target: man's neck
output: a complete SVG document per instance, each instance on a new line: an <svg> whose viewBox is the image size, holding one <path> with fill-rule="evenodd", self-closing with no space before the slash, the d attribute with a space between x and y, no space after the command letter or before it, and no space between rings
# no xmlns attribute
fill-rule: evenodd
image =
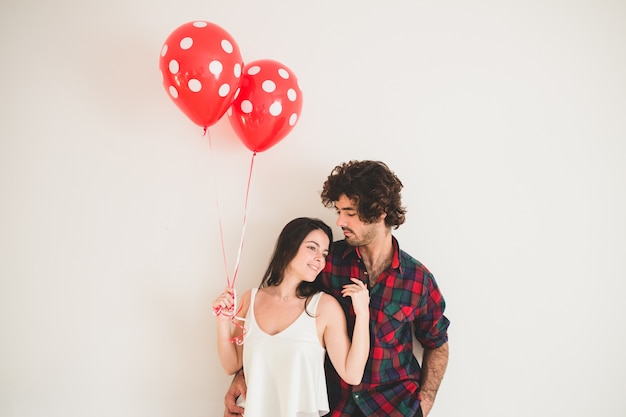
<svg viewBox="0 0 626 417"><path fill-rule="evenodd" d="M393 256L392 234L390 229L385 229L385 232L383 233L376 239L366 245L359 247L359 251L367 270L371 287L373 286L379 278L380 274L390 266Z"/></svg>

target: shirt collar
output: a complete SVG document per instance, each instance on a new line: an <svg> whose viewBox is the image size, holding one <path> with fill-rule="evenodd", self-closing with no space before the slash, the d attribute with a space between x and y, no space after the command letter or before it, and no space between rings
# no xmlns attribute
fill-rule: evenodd
<svg viewBox="0 0 626 417"><path fill-rule="evenodd" d="M392 243L394 250L391 265L392 268L401 270L400 253L399 244L396 238L392 234ZM361 255L358 247L352 246L346 244L346 247L342 255L342 259L344 259L352 254L352 256L355 256L361 259Z"/></svg>

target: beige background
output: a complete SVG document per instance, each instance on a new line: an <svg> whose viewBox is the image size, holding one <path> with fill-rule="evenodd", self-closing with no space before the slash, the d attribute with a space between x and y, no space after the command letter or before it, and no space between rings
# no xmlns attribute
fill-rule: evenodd
<svg viewBox="0 0 626 417"><path fill-rule="evenodd" d="M303 116L289 137L256 158L237 287L242 291L258 282L280 228L294 216L318 216L334 224L334 214L319 203L320 184L335 164L352 159L383 159L404 181L408 220L396 233L403 247L433 270L448 301L451 345L449 368L431 416L624 416L626 241L626 4L619 1L312 1L67 1L2 0L0 8L0 412L3 417L166 417L221 416L223 395L229 380L218 365L210 303L226 283L215 200L220 204L229 270L234 266L242 224L245 189L251 155L234 134L225 118L209 130L215 147L210 153L206 136L171 103L162 86L158 66L161 44L177 26L199 18L223 26L237 41L245 61L268 58L283 62L298 75L304 92Z"/></svg>

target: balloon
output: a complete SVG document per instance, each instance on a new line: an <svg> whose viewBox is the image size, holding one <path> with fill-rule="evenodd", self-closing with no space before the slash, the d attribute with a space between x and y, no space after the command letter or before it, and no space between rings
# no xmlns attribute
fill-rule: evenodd
<svg viewBox="0 0 626 417"><path fill-rule="evenodd" d="M277 61L265 59L251 62L245 65L239 91L228 114L229 120L234 130L246 147L254 152L259 152L269 149L285 137L293 128L299 119L302 107L302 93L295 75L289 68Z"/></svg>
<svg viewBox="0 0 626 417"><path fill-rule="evenodd" d="M163 85L171 99L190 120L205 129L214 124L221 118L231 105L240 82L243 63L239 47L231 36L221 26L205 21L194 21L182 25L170 34L163 45L160 56L160 69L163 79Z"/></svg>

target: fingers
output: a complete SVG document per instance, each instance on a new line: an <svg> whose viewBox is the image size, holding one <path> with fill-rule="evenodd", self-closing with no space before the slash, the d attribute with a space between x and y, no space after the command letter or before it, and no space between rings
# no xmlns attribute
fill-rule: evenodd
<svg viewBox="0 0 626 417"><path fill-rule="evenodd" d="M245 409L238 404L237 404L236 400L234 397L226 396L225 399L225 409L224 416L239 416L243 415L244 410Z"/></svg>
<svg viewBox="0 0 626 417"><path fill-rule="evenodd" d="M234 304L234 300L232 296L228 294L222 294L216 298L213 304L214 307L217 307L228 308Z"/></svg>
<svg viewBox="0 0 626 417"><path fill-rule="evenodd" d="M353 296L359 293L369 294L368 288L365 283L357 278L351 277L350 279L354 284L348 284L343 286L342 293L343 296Z"/></svg>
<svg viewBox="0 0 626 417"><path fill-rule="evenodd" d="M355 290L367 290L367 286L366 286L365 282L364 282L357 278L353 277L349 279L354 283L352 284L347 284L343 286L344 289L349 288L351 288Z"/></svg>
<svg viewBox="0 0 626 417"><path fill-rule="evenodd" d="M354 283L343 286L342 293L343 297L350 297L354 311L357 316L365 316L369 315L369 307L370 300L369 291L365 282L351 276L350 280Z"/></svg>
<svg viewBox="0 0 626 417"><path fill-rule="evenodd" d="M231 410L227 408L225 408L224 415L224 417L238 417L243 416L243 413L244 409L240 407L236 406L235 409Z"/></svg>
<svg viewBox="0 0 626 417"><path fill-rule="evenodd" d="M363 285L361 286L365 287L365 283L361 280L357 278L353 277L351 277L350 280L356 284L359 285Z"/></svg>
<svg viewBox="0 0 626 417"><path fill-rule="evenodd" d="M242 416L245 410L241 405L243 405L242 401L245 396L247 391L247 387L243 378L242 373L238 373L234 378L229 389L226 393L224 399L225 406L224 417L231 416Z"/></svg>
<svg viewBox="0 0 626 417"><path fill-rule="evenodd" d="M213 305L213 310L216 315L218 315L224 310L233 310L235 303L235 295L234 288L230 287L226 287L224 291L214 300Z"/></svg>

